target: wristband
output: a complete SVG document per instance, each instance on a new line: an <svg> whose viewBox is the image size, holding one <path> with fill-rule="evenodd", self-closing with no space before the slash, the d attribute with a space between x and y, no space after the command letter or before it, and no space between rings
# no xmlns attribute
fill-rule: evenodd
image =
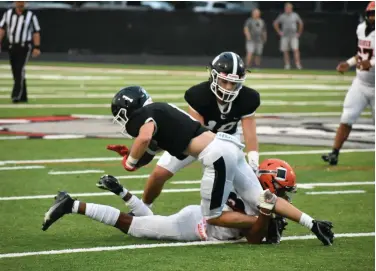
<svg viewBox="0 0 376 271"><path fill-rule="evenodd" d="M356 59L356 57L353 57L349 59L345 62L350 66L350 67L355 66L357 62Z"/></svg>
<svg viewBox="0 0 376 271"><path fill-rule="evenodd" d="M268 214L263 212L264 211L259 210L260 213L265 216L271 216L271 213Z"/></svg>
<svg viewBox="0 0 376 271"><path fill-rule="evenodd" d="M257 162L258 165L259 159L259 153L256 151L251 151L247 153L248 161L248 162L252 161Z"/></svg>
<svg viewBox="0 0 376 271"><path fill-rule="evenodd" d="M34 49L36 49L40 50L40 45L34 45Z"/></svg>
<svg viewBox="0 0 376 271"><path fill-rule="evenodd" d="M136 159L130 156L129 155L126 161L126 165L131 168L134 168L139 160L140 159Z"/></svg>

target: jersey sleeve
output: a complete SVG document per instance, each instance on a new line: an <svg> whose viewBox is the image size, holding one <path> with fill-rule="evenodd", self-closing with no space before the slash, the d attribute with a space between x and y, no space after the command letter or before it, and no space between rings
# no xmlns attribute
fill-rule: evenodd
<svg viewBox="0 0 376 271"><path fill-rule="evenodd" d="M251 88L247 96L247 97L244 98L244 104L241 117L242 119L248 117L255 115L255 113L257 109L260 105L260 94L256 91L252 89Z"/></svg>
<svg viewBox="0 0 376 271"><path fill-rule="evenodd" d="M284 15L280 14L275 20L274 23L276 23L280 24L282 20L282 16Z"/></svg>
<svg viewBox="0 0 376 271"><path fill-rule="evenodd" d="M5 29L6 23L6 13L5 11L0 22L0 28Z"/></svg>
<svg viewBox="0 0 376 271"><path fill-rule="evenodd" d="M202 94L204 92L197 86L193 86L185 92L184 98L190 107L200 114L200 115L204 115L204 106L201 101L204 99L205 99Z"/></svg>
<svg viewBox="0 0 376 271"><path fill-rule="evenodd" d="M299 23L303 23L303 22L299 14L295 13L297 23L298 22Z"/></svg>
<svg viewBox="0 0 376 271"><path fill-rule="evenodd" d="M32 25L33 33L39 33L41 29L39 23L37 16L34 14L33 13L32 20Z"/></svg>
<svg viewBox="0 0 376 271"><path fill-rule="evenodd" d="M244 24L244 27L249 27L250 21L250 19L247 19Z"/></svg>

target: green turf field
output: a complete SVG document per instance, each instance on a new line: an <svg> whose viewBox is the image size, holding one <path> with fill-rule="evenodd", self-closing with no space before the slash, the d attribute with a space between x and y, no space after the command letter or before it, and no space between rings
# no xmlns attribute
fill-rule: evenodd
<svg viewBox="0 0 376 271"><path fill-rule="evenodd" d="M124 211L129 211L117 196L109 195L91 194L101 192L95 185L99 177L105 173L122 176L120 180L127 188L140 194L146 178L157 161L135 172L129 173L123 170L119 160L109 160L118 157L104 148L108 144L129 144L130 141L118 139L77 139L73 140L0 140L0 270L222 270L374 270L375 192L375 152L353 152L340 154L340 163L336 168L323 165L319 154L312 154L308 151L320 151L328 148L264 144L260 145L261 159L271 158L263 152L285 152L274 156L287 161L294 167L301 185L293 199L294 204L315 218L331 220L334 224L334 232L339 235L332 247L324 247L315 239L303 239L284 241L279 246L249 246L245 244L137 248L129 249L130 245L141 244L173 243L168 241L153 241L129 237L117 230L81 216L70 215L55 224L45 233L41 229L44 214L53 202L52 195L59 190L66 190L74 194L81 194L78 198L84 201L111 205ZM184 105L183 95L186 88L207 78L205 74L153 74L154 67L111 65L80 65L51 63L31 64L27 72L30 102L26 105L14 105L9 102L9 90L12 84L11 73L3 61L0 65L0 118L60 114L110 114L108 104L112 94L125 85L141 84L153 95L159 95L157 100ZM265 105L261 105L259 113L304 113L340 114L346 89L351 83L351 79L341 77L332 72L300 71L262 71L253 73L261 75L247 78L247 86L257 86ZM174 193L163 193L152 208L155 213L166 215L174 213L186 205L199 203L199 191L187 192L190 188L199 189L199 183L184 184L178 181L199 181L201 174L201 165L195 163L179 172L166 186L165 190L180 189ZM289 237L310 235L309 230L290 222L284 235ZM85 174L57 175L57 172L77 171L96 170L101 172ZM24 252L44 252L56 249L57 254L45 255L25 255ZM306 194L312 192L330 192L345 191L349 194ZM5 170L5 168L28 166L32 169ZM65 250L84 248L82 252L72 251L68 254L61 254ZM292 151L302 151L298 154L287 154ZM131 74L135 70L148 72ZM262 74L275 78L260 78ZM184 72L182 67L174 67L179 71ZM161 70L173 70L170 66ZM75 159L65 162L60 159ZM102 158L92 162L91 158ZM280 79L279 74L288 76ZM96 253L90 250L98 247ZM200 68L190 68L191 72ZM339 234L349 234L345 238Z"/></svg>

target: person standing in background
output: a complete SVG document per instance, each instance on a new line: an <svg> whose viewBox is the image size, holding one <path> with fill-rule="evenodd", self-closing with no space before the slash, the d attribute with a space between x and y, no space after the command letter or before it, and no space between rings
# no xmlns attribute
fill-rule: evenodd
<svg viewBox="0 0 376 271"><path fill-rule="evenodd" d="M255 54L255 63L256 67L260 67L261 61L261 57L263 50L263 46L267 39L267 33L265 23L260 17L261 13L259 9L254 9L251 14L251 18L247 19L244 25L244 33L246 40L246 49L247 53L246 62L247 67L250 67L252 64L252 58Z"/></svg>
<svg viewBox="0 0 376 271"><path fill-rule="evenodd" d="M14 82L11 98L13 103L26 102L28 101L25 75L25 66L31 54L34 58L40 55L40 26L37 17L32 11L25 9L25 1L15 1L15 8L9 9L4 13L0 22L0 45L6 33L9 41L9 54Z"/></svg>
<svg viewBox="0 0 376 271"><path fill-rule="evenodd" d="M300 58L299 43L299 38L303 31L303 22L300 17L297 13L293 12L293 5L290 3L286 3L284 9L284 13L279 15L273 24L276 31L281 38L280 41L280 49L283 53L284 59L285 69L291 69L289 51L292 50L294 54L295 65L297 69L302 69ZM280 23L282 27L282 31L280 28Z"/></svg>

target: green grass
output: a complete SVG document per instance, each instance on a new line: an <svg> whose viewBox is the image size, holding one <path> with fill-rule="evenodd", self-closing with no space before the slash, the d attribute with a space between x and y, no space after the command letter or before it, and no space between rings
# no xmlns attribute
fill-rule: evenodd
<svg viewBox="0 0 376 271"><path fill-rule="evenodd" d="M323 247L318 240L283 241L279 246L251 246L244 244L228 244L224 245L142 249L23 257L0 259L0 270L146 270L200 270L204 271L219 270L350 270L374 270L375 237L355 237L351 238L336 238L333 247ZM68 215L45 232L40 231L45 212L54 201L50 199L37 199L0 201L0 254L10 253L108 246L116 246L169 242L132 238L115 229L78 215ZM375 196L374 185L338 186L340 187L316 187L312 189L299 189L293 200L294 205L317 219L327 219L334 222L334 233L358 233L375 232ZM55 194L59 190L66 190L72 193L100 192L94 185L103 173L72 175L49 175L49 171L69 171L91 169L100 169L116 176L150 174L157 160L133 173L124 171L119 161L67 163L45 163L43 169L8 171L0 171L0 197ZM131 141L123 139L78 139L74 140L0 140L0 161L12 160L59 159L68 158L118 157L105 149L107 144L124 144L131 145ZM298 183L375 181L375 152L356 152L340 154L340 164L336 167L330 167L322 162L319 154L281 155L276 157L287 161L295 168ZM116 87L124 85L124 80L85 81L86 88L77 89L82 82L71 80L52 80L32 79L27 82L32 94L63 93L92 93L101 92L112 93ZM152 75L142 76L125 76L123 78L151 86L151 94L182 94L185 87L194 82L201 82L202 78L174 76L157 77ZM16 108L0 108L0 117L15 117L81 114L110 114L109 108L66 109L52 108L31 109L20 106ZM169 215L190 204L199 204L200 198L199 192L163 193L155 203L153 209L156 214ZM335 81L269 79L265 80L248 80L248 84L281 84L281 89L260 90L260 94L278 92L320 92L316 90L281 90L284 84L307 84L350 85L351 82ZM342 112L342 106L269 106L261 105L257 113L306 112ZM201 70L205 67L188 67L82 64L42 62L31 62L32 65L44 65L109 68ZM30 99L30 104L95 103L108 103L110 99ZM176 173L172 180L200 180L202 172L201 165L197 162ZM127 208L119 198L111 195L98 197L86 196L78 198L83 201L110 205L127 212ZM338 96L288 97L266 97L261 100L306 101L342 101L344 92ZM260 152L330 149L326 147L319 147L260 144ZM109 75L84 71L31 71L27 74L60 74L66 76ZM306 195L306 191L332 191L336 190L365 190L364 194ZM284 236L290 236L311 234L308 230L290 221ZM121 179L123 185L132 190L143 190L145 179ZM334 71L305 71L286 71L293 74L335 74ZM164 188L199 188L199 184L182 185L168 182ZM12 81L0 79L0 88L10 87ZM263 70L259 73L286 73L280 70ZM175 86L177 81L179 86L176 90L164 91L164 87ZM183 102L183 99L168 99L167 102ZM8 104L10 100L2 98L0 105ZM9 74L8 70L1 70L0 74ZM261 155L260 160L271 157ZM9 94L5 90L2 95Z"/></svg>

